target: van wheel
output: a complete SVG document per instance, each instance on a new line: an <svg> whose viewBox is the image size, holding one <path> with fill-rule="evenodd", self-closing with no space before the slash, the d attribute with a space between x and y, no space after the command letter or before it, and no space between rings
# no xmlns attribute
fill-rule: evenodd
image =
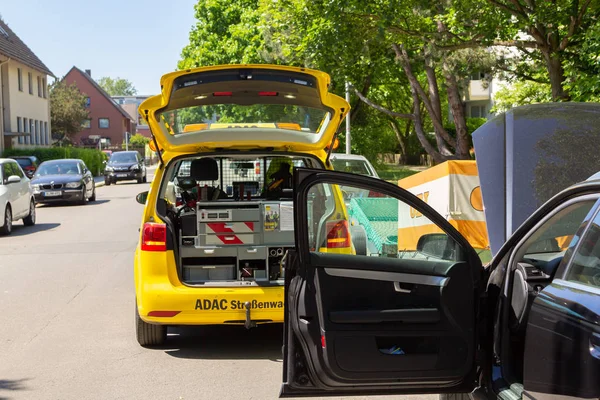
<svg viewBox="0 0 600 400"><path fill-rule="evenodd" d="M31 226L35 225L36 219L36 211L35 204L33 200L31 200L30 203L30 212L28 216L23 219L23 223L27 226Z"/></svg>
<svg viewBox="0 0 600 400"><path fill-rule="evenodd" d="M137 340L140 345L144 347L149 347L158 346L163 345L166 339L167 329L166 325L160 325L150 324L143 321L140 316L136 305L135 309L136 323L136 332Z"/></svg>
<svg viewBox="0 0 600 400"><path fill-rule="evenodd" d="M92 202L96 201L96 197L95 184L93 187L93 191L91 197L89 199L90 202Z"/></svg>
<svg viewBox="0 0 600 400"><path fill-rule="evenodd" d="M356 251L356 255L367 255L367 235L364 227L360 226L351 226L351 234L352 242Z"/></svg>
<svg viewBox="0 0 600 400"><path fill-rule="evenodd" d="M111 180L109 178L105 178L105 186L110 186L111 184Z"/></svg>

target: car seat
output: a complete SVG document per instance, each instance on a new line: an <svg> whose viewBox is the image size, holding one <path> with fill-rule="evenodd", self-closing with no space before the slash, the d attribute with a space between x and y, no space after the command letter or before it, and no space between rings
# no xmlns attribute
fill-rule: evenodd
<svg viewBox="0 0 600 400"><path fill-rule="evenodd" d="M219 169L217 161L212 158L202 158L193 160L190 166L190 177L198 181L204 182L208 181L211 182L211 186L209 186L207 195L209 200L215 200L221 198L227 198L226 193L222 191L219 187L215 187L215 183L219 178ZM200 193L198 193L198 197L200 200Z"/></svg>

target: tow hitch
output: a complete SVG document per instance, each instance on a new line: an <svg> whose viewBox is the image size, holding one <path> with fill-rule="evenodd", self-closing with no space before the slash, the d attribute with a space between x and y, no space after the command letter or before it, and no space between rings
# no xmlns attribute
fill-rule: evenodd
<svg viewBox="0 0 600 400"><path fill-rule="evenodd" d="M249 329L253 328L257 326L256 322L251 321L251 303L247 301L247 302L244 303L245 311L245 321L244 325L246 329Z"/></svg>

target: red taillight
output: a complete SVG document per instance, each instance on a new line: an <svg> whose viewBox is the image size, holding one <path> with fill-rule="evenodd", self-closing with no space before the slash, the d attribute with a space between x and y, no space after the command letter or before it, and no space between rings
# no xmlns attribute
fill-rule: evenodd
<svg viewBox="0 0 600 400"><path fill-rule="evenodd" d="M28 166L24 167L24 170L30 171L34 171L35 169L35 167L33 166Z"/></svg>
<svg viewBox="0 0 600 400"><path fill-rule="evenodd" d="M350 238L348 220L340 220L338 221L330 221L326 223L327 241L326 248L345 248L351 246Z"/></svg>
<svg viewBox="0 0 600 400"><path fill-rule="evenodd" d="M326 342L325 335L321 335L321 342L322 348L325 348L326 346Z"/></svg>
<svg viewBox="0 0 600 400"><path fill-rule="evenodd" d="M232 96L232 92L213 92L213 96Z"/></svg>
<svg viewBox="0 0 600 400"><path fill-rule="evenodd" d="M173 317L179 314L182 311L150 311L148 314L148 316L153 317Z"/></svg>
<svg viewBox="0 0 600 400"><path fill-rule="evenodd" d="M143 228L142 237L141 250L146 251L166 251L166 237L167 233L165 224L153 223L148 222L144 224Z"/></svg>
<svg viewBox="0 0 600 400"><path fill-rule="evenodd" d="M255 173L256 175L260 174L260 162L256 162L255 165Z"/></svg>
<svg viewBox="0 0 600 400"><path fill-rule="evenodd" d="M386 195L382 193L375 191L371 191L373 190L369 191L368 197L386 197Z"/></svg>
<svg viewBox="0 0 600 400"><path fill-rule="evenodd" d="M261 91L257 93L259 94L257 95L262 96L277 96L278 94L278 92L270 91Z"/></svg>

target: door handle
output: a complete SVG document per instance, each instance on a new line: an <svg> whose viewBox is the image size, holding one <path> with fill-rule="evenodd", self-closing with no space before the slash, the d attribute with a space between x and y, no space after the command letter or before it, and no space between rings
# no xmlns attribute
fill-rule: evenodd
<svg viewBox="0 0 600 400"><path fill-rule="evenodd" d="M224 239L228 241L235 240L235 236L224 236Z"/></svg>
<svg viewBox="0 0 600 400"><path fill-rule="evenodd" d="M590 353L594 358L599 359L600 359L600 334L596 333L592 333L591 337L590 338Z"/></svg>
<svg viewBox="0 0 600 400"><path fill-rule="evenodd" d="M204 253L207 254L214 254L215 250L213 249L204 249Z"/></svg>
<svg viewBox="0 0 600 400"><path fill-rule="evenodd" d="M399 282L394 282L394 290L399 293L411 293L412 291L412 289L405 289L401 287L401 283Z"/></svg>
<svg viewBox="0 0 600 400"><path fill-rule="evenodd" d="M246 249L247 253L257 253L257 249Z"/></svg>

